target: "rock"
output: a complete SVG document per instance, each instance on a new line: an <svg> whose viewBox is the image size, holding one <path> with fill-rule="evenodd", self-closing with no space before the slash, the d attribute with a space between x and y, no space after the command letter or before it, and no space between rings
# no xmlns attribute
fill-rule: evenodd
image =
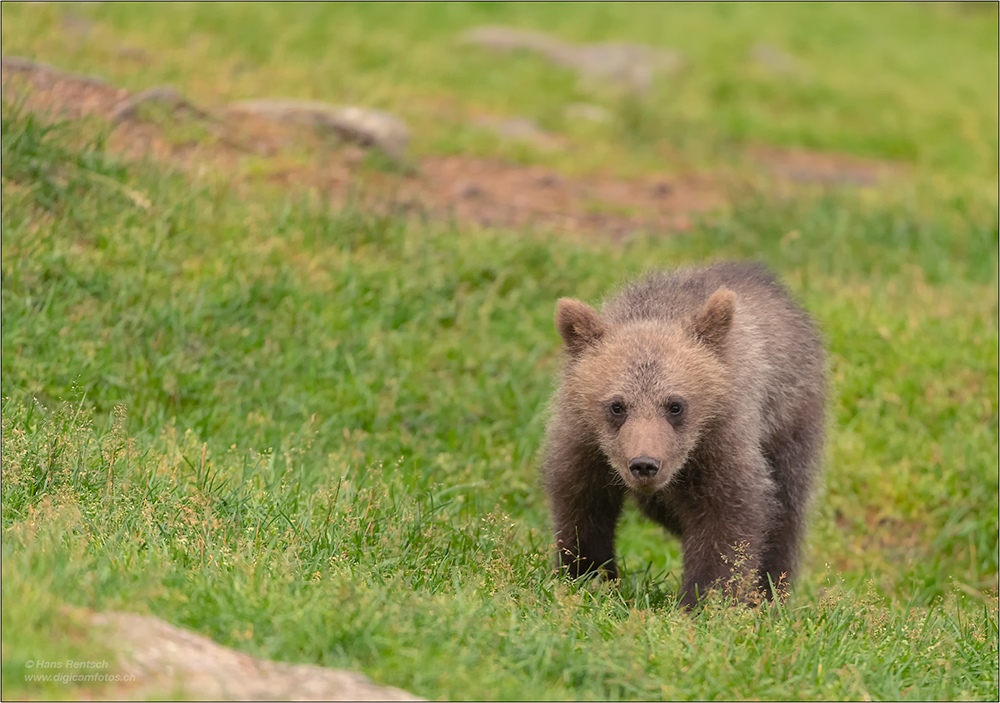
<svg viewBox="0 0 1000 703"><path fill-rule="evenodd" d="M526 118L505 118L482 116L474 119L474 124L490 129L503 138L528 142L545 149L552 149L558 147L558 138L554 135L539 128L535 122Z"/></svg>
<svg viewBox="0 0 1000 703"><path fill-rule="evenodd" d="M167 695L173 698L178 690L191 700L266 700L407 701L422 700L400 689L378 686L359 673L313 665L295 664L262 660L220 645L207 638L175 627L158 618L128 613L107 612L93 615L90 622L104 630L109 645L119 654L119 674L136 677L123 693L134 699L145 700Z"/></svg>
<svg viewBox="0 0 1000 703"><path fill-rule="evenodd" d="M574 44L561 41L544 33L499 26L485 26L470 30L460 35L460 41L499 51L526 50L540 54L553 63L575 70L582 78L606 81L640 91L648 89L656 75L676 73L683 65L683 59L678 52L639 44L617 43Z"/></svg>
<svg viewBox="0 0 1000 703"><path fill-rule="evenodd" d="M93 22L81 16L74 13L67 13L62 17L61 24L63 29L70 33L87 36L93 30L94 26Z"/></svg>
<svg viewBox="0 0 1000 703"><path fill-rule="evenodd" d="M792 56L769 44L759 43L752 48L751 57L754 62L772 73L783 75L796 75L804 72L800 63Z"/></svg>
<svg viewBox="0 0 1000 703"><path fill-rule="evenodd" d="M529 49L548 56L562 51L569 45L544 33L501 26L483 26L466 31L460 35L460 41L500 51L508 51L518 49Z"/></svg>
<svg viewBox="0 0 1000 703"><path fill-rule="evenodd" d="M173 88L169 86L156 86L129 97L117 104L112 111L109 117L113 123L136 118L138 107L143 104L158 103L172 110L185 109L200 117L209 117L208 113L193 105Z"/></svg>
<svg viewBox="0 0 1000 703"><path fill-rule="evenodd" d="M526 118L517 118L493 120L487 118L480 121L480 123L494 128L499 135L509 138L531 140L544 132L531 120Z"/></svg>
<svg viewBox="0 0 1000 703"><path fill-rule="evenodd" d="M262 99L232 103L227 108L228 112L246 114L287 123L305 124L333 131L343 138L365 146L375 146L397 160L403 160L410 137L410 130L404 121L386 112L353 106L337 106L317 101Z"/></svg>
<svg viewBox="0 0 1000 703"><path fill-rule="evenodd" d="M586 78L602 80L615 84L623 84L639 91L649 89L656 74L673 74L682 66L680 55L675 52L656 49L652 47L636 44L614 43L579 45L568 55L565 64L577 70Z"/></svg>
<svg viewBox="0 0 1000 703"><path fill-rule="evenodd" d="M606 108L598 105L587 103L571 103L566 106L564 110L567 117L575 119L580 119L598 123L606 123L612 121L614 116L612 112Z"/></svg>

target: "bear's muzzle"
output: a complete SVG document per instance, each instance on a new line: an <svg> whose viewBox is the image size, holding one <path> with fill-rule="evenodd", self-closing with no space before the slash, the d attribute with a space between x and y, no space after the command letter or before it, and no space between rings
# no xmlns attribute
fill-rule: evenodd
<svg viewBox="0 0 1000 703"><path fill-rule="evenodd" d="M639 456L630 460L629 465L630 472L637 479L649 479L656 475L660 467L660 460L646 456Z"/></svg>

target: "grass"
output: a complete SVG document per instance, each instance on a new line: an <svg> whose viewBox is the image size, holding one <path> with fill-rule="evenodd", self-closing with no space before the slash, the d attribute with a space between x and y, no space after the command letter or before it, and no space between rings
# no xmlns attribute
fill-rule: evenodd
<svg viewBox="0 0 1000 703"><path fill-rule="evenodd" d="M993 180L997 173L997 16L995 8L977 11L968 4L829 4L705 3L579 5L570 12L557 3L353 4L164 4L151 8L133 3L35 6L15 2L2 8L4 52L40 58L74 70L99 74L133 91L169 82L205 106L238 99L275 96L353 103L394 111L412 124L417 153L471 153L553 163L567 170L637 172L733 162L744 145L760 143L811 147L899 161L958 177ZM498 55L457 42L462 30L488 23L547 31L572 42L631 41L671 48L682 53L687 66L679 75L659 80L648 94L638 99L580 82L570 70L554 67L529 54ZM546 129L567 135L579 148L548 154L502 141L472 123L479 114L530 118ZM579 102L601 104L618 116L605 126L568 119L566 105ZM798 67L791 75L772 70L751 59L759 44L790 56Z"/></svg>
<svg viewBox="0 0 1000 703"><path fill-rule="evenodd" d="M829 197L776 210L751 200L730 219L687 238L633 243L624 253L495 232L472 238L303 201L251 201L219 185L198 187L151 167L122 167L92 145L72 146L72 124L54 129L8 105L4 118L3 331L4 575L12 590L40 585L49 598L87 608L142 608L262 656L360 668L376 678L433 697L877 697L989 697L996 688L996 600L978 593L995 585L996 573L996 223L966 216L929 223L899 204L867 207ZM677 548L631 514L620 537L627 570L622 586L591 592L553 578L547 520L534 469L557 352L550 302L569 292L592 300L624 274L742 246L768 253L827 330L836 395L827 494L820 502L811 547L813 571L787 609L777 614L716 611L691 619L673 610L680 563ZM802 229L793 244L747 239L792 218ZM5 671L17 671L33 645L5 639ZM791 246L834 253L868 252L868 256L801 257ZM153 205L143 210L125 192L141 192ZM886 639L882 626L915 635ZM679 684L674 673L686 666L696 672ZM753 643L759 656L735 656ZM941 656L954 671L940 678Z"/></svg>
<svg viewBox="0 0 1000 703"><path fill-rule="evenodd" d="M2 442L3 696L13 698L108 696L110 689L25 682L25 661L110 657L84 623L86 609L145 611L257 656L350 668L432 699L995 699L998 694L998 218L995 192L964 186L963 163L988 183L995 147L927 126L941 113L996 127L995 106L946 99L968 82L963 61L993 47L972 30L996 21L951 10L876 6L870 12L901 17L883 50L931 34L931 23L972 34L925 77L945 99L920 98L907 125L920 135L917 160L932 172L888 191L750 192L682 236L631 239L621 246L559 239L533 232L458 231L454 225L398 219L351 207L334 210L313 195L178 175L154 163L124 163L106 151L100 124L55 122L5 101L2 118ZM554 577L551 530L535 467L559 353L551 309L562 294L597 302L608 289L648 268L730 257L769 261L817 318L828 342L832 395L826 485L817 501L803 575L787 603L747 610L711 604L693 617L674 607L682 561L677 544L630 510L620 528L621 584L573 584ZM159 39L164 61L121 82L175 80L194 64L258 58L250 87L273 73L296 85L322 38L305 41L294 24L270 55L251 28L280 21L283 6L188 6L153 9L172 18ZM357 85L387 92L439 89L488 104L510 86L477 87L442 74L433 42L417 52L414 66L439 66L437 75L389 61L415 36L445 36L475 20L542 26L551 6L402 8L403 16L366 36ZM91 44L79 48L71 66L55 46L60 8L3 6L5 51L119 78ZM649 41L642 8L588 5L562 26L567 38L590 41L618 35ZM823 105L857 105L884 80L883 95L918 95L907 71L934 62L900 48L890 79L864 73ZM679 7L690 29L720 13L734 13L724 33L781 43L783 23L761 34L767 7ZM310 23L350 37L385 7L308 7ZM96 19L96 33L133 40L141 7L71 8ZM886 113L818 131L826 148L855 148ZM857 10L818 6L833 19L819 34L865 25ZM192 26L220 41L195 43L190 65L176 46ZM527 81L556 81L533 58L514 57ZM851 60L862 66L882 49L859 33ZM641 156L609 132L601 148L641 163ZM184 88L209 94L218 76L208 69ZM15 47L11 26L38 29L26 50ZM781 122L747 138L783 142ZM523 104L557 103L532 83ZM717 137L721 117L697 136L707 144ZM810 108L796 105L786 119L806 123ZM753 105L737 95L727 102L735 112ZM678 28L676 46L699 55ZM409 30L405 18L439 18ZM452 148L429 137L422 149Z"/></svg>

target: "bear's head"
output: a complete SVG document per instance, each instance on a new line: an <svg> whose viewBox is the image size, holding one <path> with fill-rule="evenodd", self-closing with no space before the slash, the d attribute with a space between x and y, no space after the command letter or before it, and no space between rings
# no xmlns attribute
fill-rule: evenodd
<svg viewBox="0 0 1000 703"><path fill-rule="evenodd" d="M718 413L730 385L725 351L736 310L736 295L728 289L718 289L694 316L679 322L645 319L614 325L606 321L591 307L575 299L559 299L556 311L556 326L564 341L567 358L562 390L567 409L582 425L580 429L596 438L608 461L628 488L647 495L663 489L683 466Z"/></svg>

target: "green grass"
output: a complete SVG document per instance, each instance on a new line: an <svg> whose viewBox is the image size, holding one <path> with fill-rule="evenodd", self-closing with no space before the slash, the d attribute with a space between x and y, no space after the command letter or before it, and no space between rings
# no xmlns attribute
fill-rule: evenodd
<svg viewBox="0 0 1000 703"><path fill-rule="evenodd" d="M913 163L924 169L979 179L997 175L998 27L996 10L976 11L957 4L727 3L613 3L566 6L558 3L334 4L249 3L240 5L107 3L88 6L11 4L2 7L4 52L41 58L66 68L101 75L132 90L170 82L202 104L266 96L320 99L392 110L414 126L416 153L472 153L555 163L566 169L628 172L685 168L693 164L733 162L745 144L765 143L803 146ZM632 41L676 49L688 65L678 76L663 78L640 100L624 99L611 89L581 85L574 74L526 53L503 56L460 44L455 37L465 29L486 24L502 24L546 31L573 42ZM481 113L526 117L573 140L569 151L549 154L502 142L472 124L474 116ZM759 43L792 55L801 68L794 76L768 71L750 58ZM567 119L566 104L589 101L609 107L619 118L604 126ZM118 54L123 47L143 49L143 61ZM79 32L80 19L86 19L90 32Z"/></svg>
<svg viewBox="0 0 1000 703"><path fill-rule="evenodd" d="M661 39L709 65L726 36L745 38L717 56L715 81L752 38L801 49L831 76L844 71L827 125L814 131L823 146L885 156L882 102L870 120L843 121L835 116L873 96L916 96L900 134L920 145L913 159L930 173L882 191L749 192L684 235L629 239L621 247L527 232L479 230L380 216L356 206L333 210L314 195L180 175L154 163L124 163L105 151L101 124L55 122L5 102L2 117L2 450L3 698L108 696L108 689L27 683L27 660L105 658L107 650L84 626L85 609L145 611L257 656L351 668L431 699L996 699L998 692L998 220L995 190L995 108L976 101L996 85L971 80L995 70L996 39L975 34L997 20L941 7L819 5L789 10L828 18L809 45L785 18L763 32L770 6L668 7L684 20ZM566 294L594 302L621 281L646 269L716 258L761 258L775 267L817 319L828 343L832 398L825 488L816 502L804 571L787 603L750 610L713 603L693 616L674 607L682 561L677 544L630 509L618 533L624 576L619 584L573 584L554 576L552 536L536 465L560 349L551 318L555 299ZM212 65L255 58L245 87L302 84L323 32L357 37L344 52L368 68L341 75L366 102L381 89L390 108L400 94L451 95L489 106L520 75L528 89L510 93L518 111L547 110L577 90L567 77L525 56L506 59L518 71L477 87L461 61L445 72L440 45L421 42L411 66L398 59L415 37L449 36L465 25L489 21L544 27L552 6L402 6L381 26L370 19L392 11L380 6L86 6L100 37L138 38L143 11L173 18L157 33L162 60L128 76L92 45L57 47L60 7L3 5L4 50L106 75L134 88L170 79L203 99L219 87ZM658 40L645 6L586 5L557 25L567 38ZM745 138L813 145L805 132L783 132L814 109L795 103L783 119ZM992 143L929 127L937 116L992 127ZM598 146L640 168L643 149L609 131ZM704 146L728 129L720 115L691 133ZM850 69L890 55L885 75ZM214 41L196 40L188 57L179 47L194 27ZM735 112L757 109L737 92L725 102ZM283 27L270 50L260 26ZM702 49L690 32L716 27ZM429 135L419 149L453 149ZM994 63L962 72L991 51ZM836 36L852 36L851 50L836 48ZM949 98L937 104L920 85Z"/></svg>
<svg viewBox="0 0 1000 703"><path fill-rule="evenodd" d="M968 596L995 587L997 568L997 382L996 219L960 202L936 220L906 202L863 204L844 194L780 206L750 199L726 218L683 238L633 242L623 251L502 232L468 236L293 199L241 197L224 184L198 185L148 166L118 165L70 125L55 128L6 105L3 138L3 505L5 590L43 590L50 599L88 608L141 608L258 655L360 668L378 679L432 697L622 697L989 698L996 690L996 595ZM780 613L713 610L692 619L673 608L680 562L677 546L630 513L620 536L626 568L622 586L590 590L562 583L551 574L551 536L534 466L557 357L551 303L565 293L590 299L641 268L755 250L781 269L827 331L835 395L828 477L810 541L811 566L792 601ZM17 672L40 644L4 634L4 670ZM28 628L24 607L10 607L4 629ZM797 240L781 234L790 220L799 224ZM146 210L126 194L140 193L152 203Z"/></svg>

